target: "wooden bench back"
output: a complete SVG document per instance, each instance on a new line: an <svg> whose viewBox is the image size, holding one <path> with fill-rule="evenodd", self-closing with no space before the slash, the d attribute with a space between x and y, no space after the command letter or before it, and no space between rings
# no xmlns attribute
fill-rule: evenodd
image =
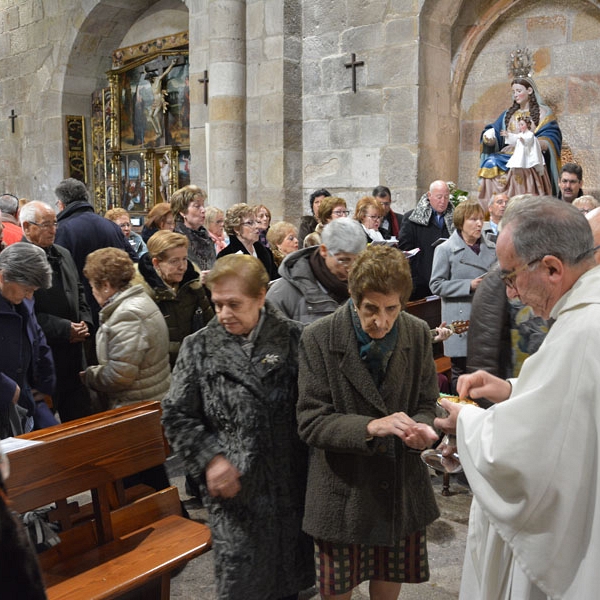
<svg viewBox="0 0 600 600"><path fill-rule="evenodd" d="M155 401L111 411L23 436L28 439L34 439L43 443L9 453L11 473L7 481L8 495L15 511L22 513L89 490L97 489L122 478L163 463L166 458L165 446L160 418L160 405Z"/></svg>

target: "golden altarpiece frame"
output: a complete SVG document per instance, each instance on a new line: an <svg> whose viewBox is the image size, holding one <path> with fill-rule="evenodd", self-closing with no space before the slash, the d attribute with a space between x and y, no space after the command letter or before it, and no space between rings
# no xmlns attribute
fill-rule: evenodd
<svg viewBox="0 0 600 600"><path fill-rule="evenodd" d="M189 164L190 160L189 137L190 100L189 87L189 40L187 31L113 51L113 68L107 74L109 86L93 93L91 125L92 139L92 167L95 211L102 214L111 208L122 207L131 213L132 217L145 215L157 202L168 201L175 190L189 183Z"/></svg>

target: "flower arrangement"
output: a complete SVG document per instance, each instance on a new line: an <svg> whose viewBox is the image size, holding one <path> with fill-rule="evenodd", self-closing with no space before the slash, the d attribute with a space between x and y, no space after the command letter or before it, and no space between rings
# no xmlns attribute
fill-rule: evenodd
<svg viewBox="0 0 600 600"><path fill-rule="evenodd" d="M450 196L450 200L455 208L459 203L464 201L468 199L468 192L465 191L458 188L454 182L450 181L447 184L449 188Z"/></svg>

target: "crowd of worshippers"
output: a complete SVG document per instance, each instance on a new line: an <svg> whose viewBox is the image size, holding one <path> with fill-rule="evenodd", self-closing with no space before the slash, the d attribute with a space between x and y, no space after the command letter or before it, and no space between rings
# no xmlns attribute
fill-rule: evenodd
<svg viewBox="0 0 600 600"><path fill-rule="evenodd" d="M560 175L561 198L494 194L486 207L473 198L452 204L448 182L435 180L413 209L402 215L392 211L392 192L383 185L358 201L351 217L346 201L321 188L310 196L311 213L298 223L274 222L268 206L238 203L224 211L210 205L203 189L188 184L149 212L140 233L133 232L130 214L120 207L96 215L85 184L66 178L55 188L56 206L2 195L0 235L0 438L5 438L141 400L161 400L167 439L184 460L189 488L208 508L213 540L218 598L230 600L293 599L316 583L322 598L349 599L355 587L368 579L373 598L396 599L402 584L429 580L425 527L439 517L428 470L418 455L437 441L441 430L458 434L458 450L479 511L471 515L495 544L468 550L461 598L499 597L497 590L531 589L552 597L584 597L600 550L594 525L590 566L578 570L579 541L588 534L595 501L572 494L558 504L556 521L548 516L563 478L586 479L583 465L572 466L559 450L576 446L577 434L594 447L595 397L577 418L560 403L594 397L596 386L579 381L598 371L598 352L587 344L600 319L599 271L593 268L600 236L600 209L594 197L583 195L581 167L566 164ZM446 408L449 416L442 419L435 404L441 390L431 346L441 340L452 365L451 391L475 399L481 407ZM553 536L530 543L525 524L534 509L569 551L567 576L548 575ZM441 299L441 326L434 330L404 310L409 302L434 295ZM504 492L514 484L514 497L526 498L512 516ZM519 430L526 432L521 449L536 455L514 455ZM553 461L546 478L539 478L540 461ZM452 334L454 322L468 322L468 331ZM538 507L551 486L546 511ZM566 526L577 513L579 521L571 532ZM163 486L166 472L153 473ZM572 366L578 373L559 379ZM576 480L567 489L582 489Z"/></svg>

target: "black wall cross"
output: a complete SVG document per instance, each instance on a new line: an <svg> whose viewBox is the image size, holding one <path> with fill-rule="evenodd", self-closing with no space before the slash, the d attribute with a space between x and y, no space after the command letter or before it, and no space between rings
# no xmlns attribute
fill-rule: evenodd
<svg viewBox="0 0 600 600"><path fill-rule="evenodd" d="M204 69L203 78L198 80L200 83L204 84L204 104L207 105L208 103L208 82L209 84L208 71Z"/></svg>
<svg viewBox="0 0 600 600"><path fill-rule="evenodd" d="M16 119L18 115L16 113L15 115L14 109L11 109L11 114L9 117L10 120L11 118L11 126L12 132L14 135L15 131L15 119Z"/></svg>
<svg viewBox="0 0 600 600"><path fill-rule="evenodd" d="M355 94L357 90L356 85L356 68L359 67L364 66L364 61L356 61L356 53L351 53L351 62L345 64L346 69L351 68L352 70L352 90Z"/></svg>

